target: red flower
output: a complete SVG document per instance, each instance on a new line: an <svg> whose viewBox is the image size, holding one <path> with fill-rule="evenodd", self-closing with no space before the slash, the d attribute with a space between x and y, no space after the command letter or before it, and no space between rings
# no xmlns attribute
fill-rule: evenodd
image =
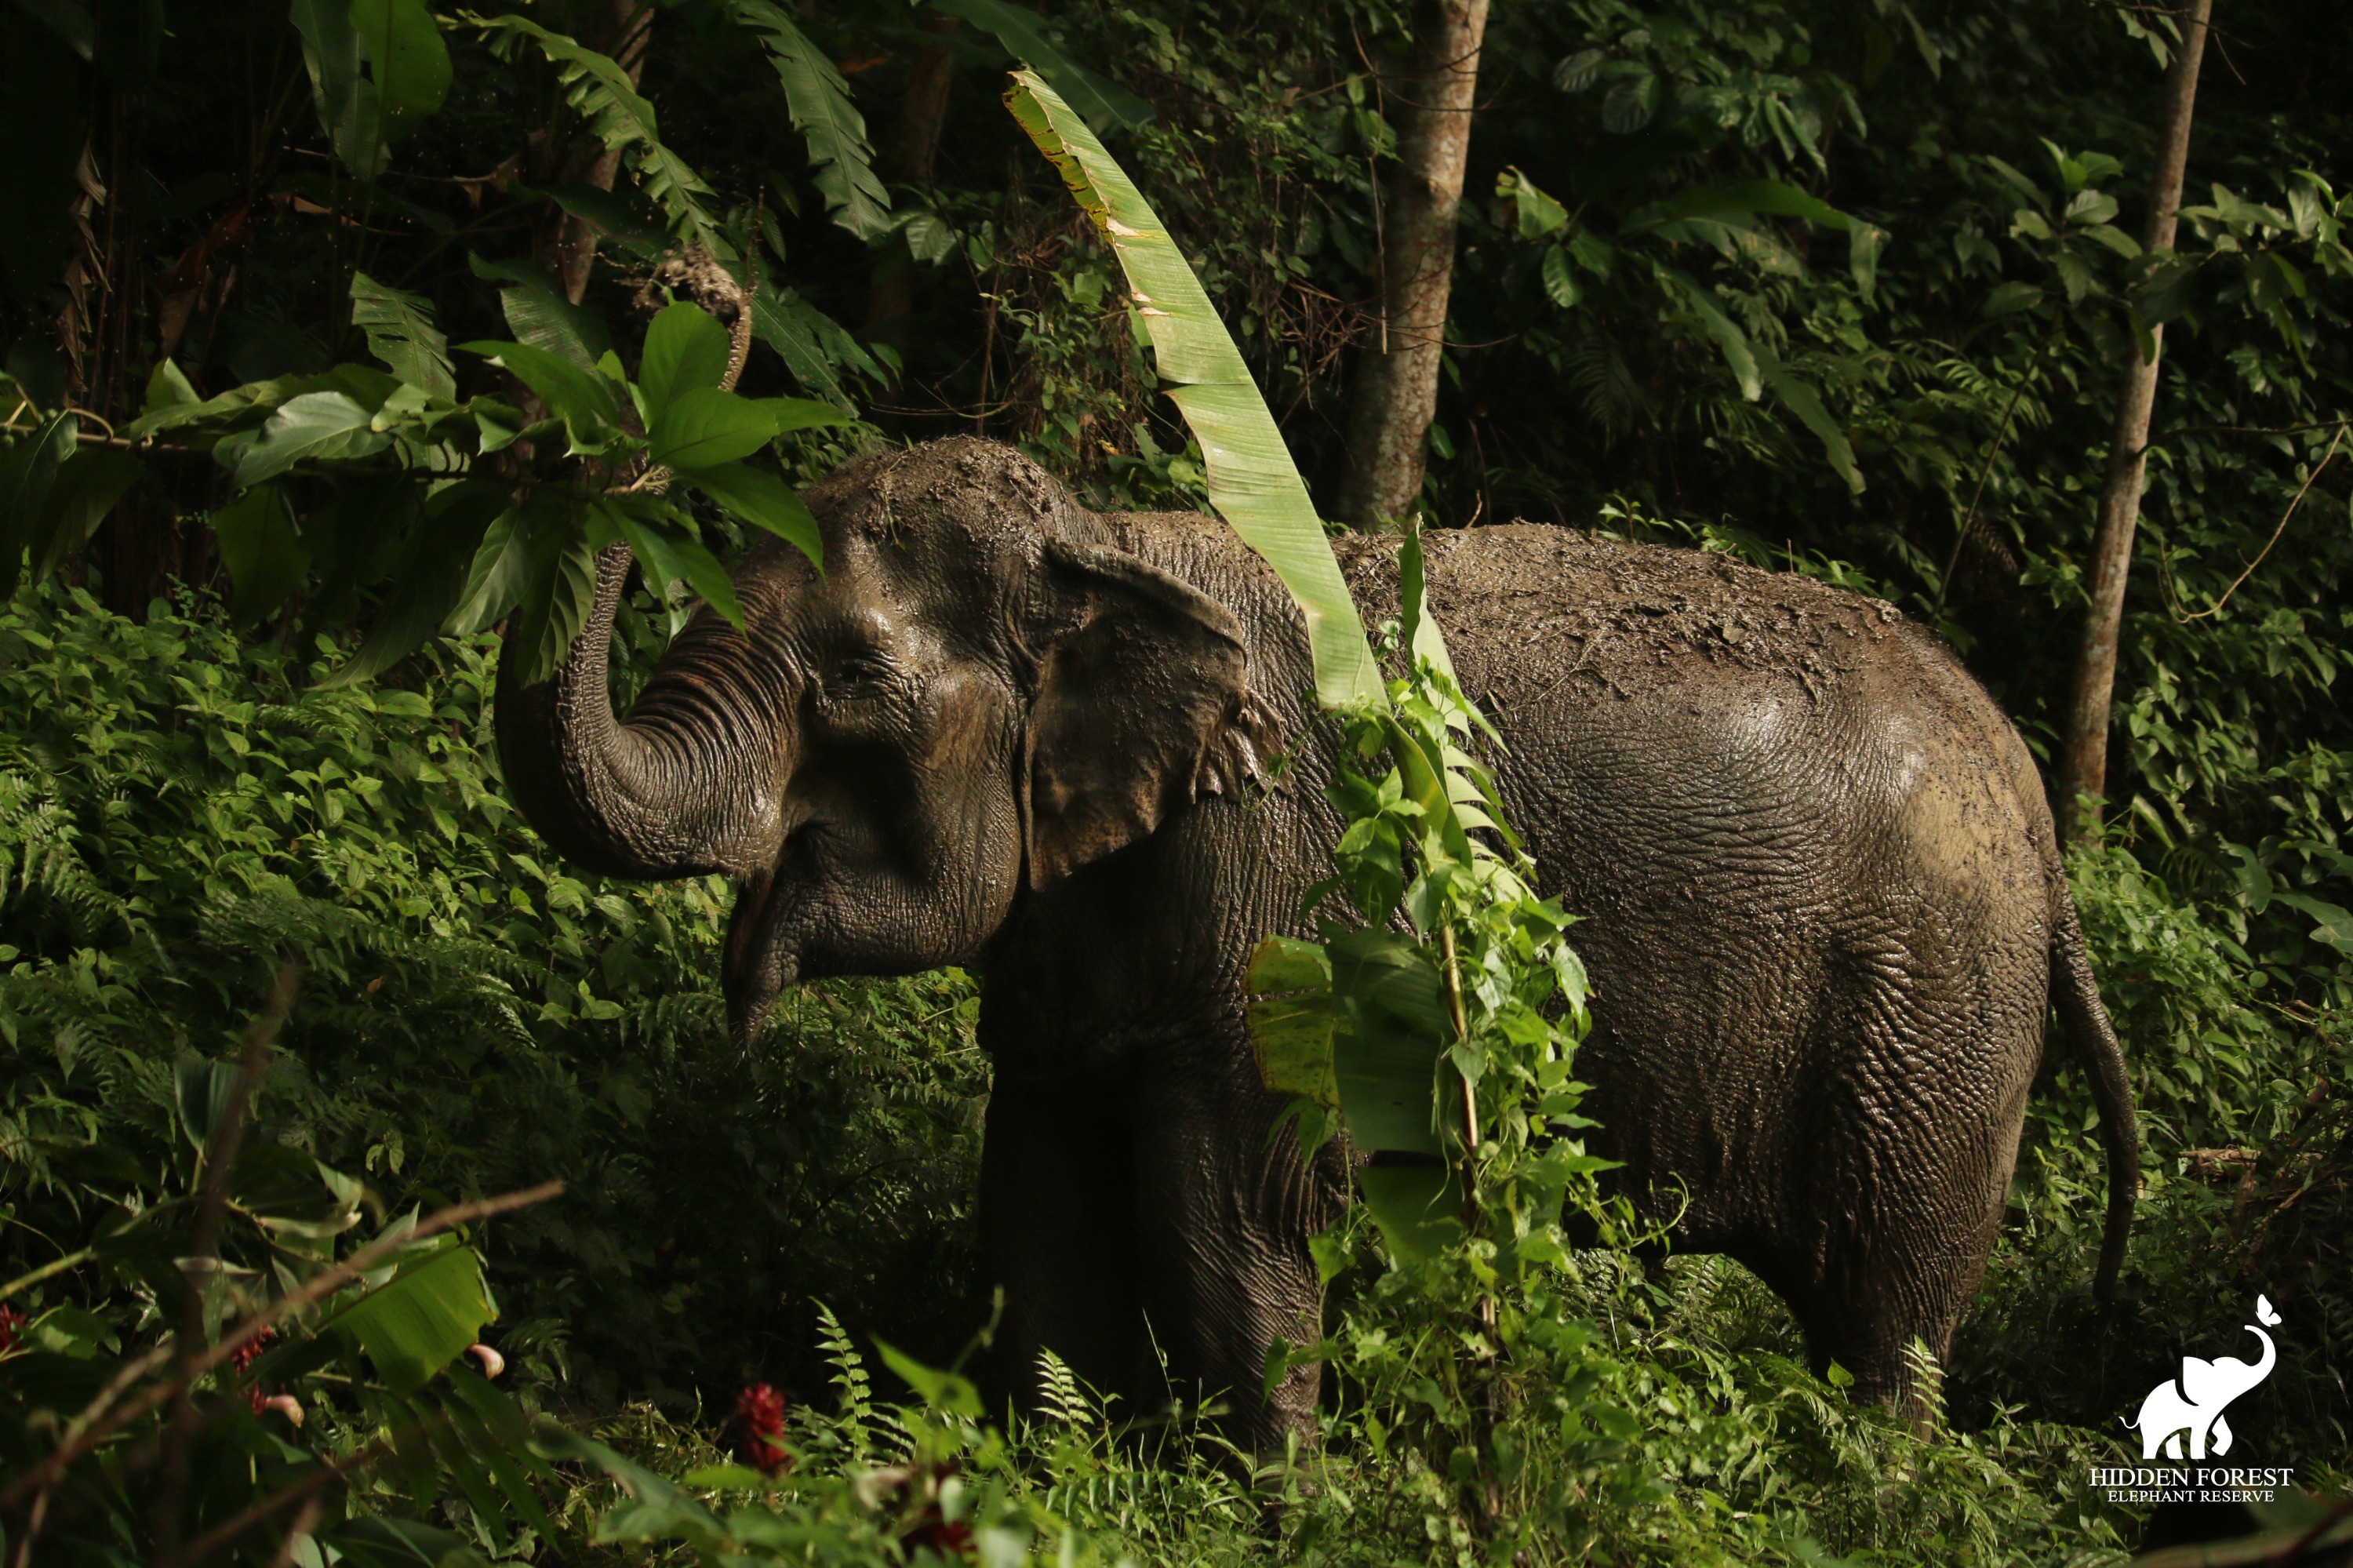
<svg viewBox="0 0 2353 1568"><path fill-rule="evenodd" d="M21 1332L28 1319L23 1312L13 1307L0 1306L0 1355L15 1350Z"/></svg>
<svg viewBox="0 0 2353 1568"><path fill-rule="evenodd" d="M791 1457L783 1438L787 1400L768 1383L747 1386L739 1396L735 1410L735 1423L741 1431L743 1457L764 1474L775 1475L787 1466Z"/></svg>
<svg viewBox="0 0 2353 1568"><path fill-rule="evenodd" d="M274 1330L264 1328L232 1353L232 1362L238 1374L245 1373L277 1338Z"/></svg>
<svg viewBox="0 0 2353 1568"><path fill-rule="evenodd" d="M274 1330L265 1328L233 1351L230 1359L236 1372L242 1377L276 1338ZM248 1400L253 1413L257 1417L263 1414L269 1404L263 1389L258 1383L248 1388ZM296 1417L296 1425L300 1425L300 1418Z"/></svg>

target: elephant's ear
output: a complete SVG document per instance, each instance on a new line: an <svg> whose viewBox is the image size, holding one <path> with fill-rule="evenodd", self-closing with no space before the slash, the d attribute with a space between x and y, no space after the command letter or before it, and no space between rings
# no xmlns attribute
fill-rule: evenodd
<svg viewBox="0 0 2353 1568"><path fill-rule="evenodd" d="M1029 722L1024 811L1029 885L1039 888L1154 832L1166 816L1192 800L1214 746L1238 715L1244 700L1246 663L1240 626L1229 611L1178 578L1119 550L1053 541L1045 547L1043 611L1036 694Z"/></svg>

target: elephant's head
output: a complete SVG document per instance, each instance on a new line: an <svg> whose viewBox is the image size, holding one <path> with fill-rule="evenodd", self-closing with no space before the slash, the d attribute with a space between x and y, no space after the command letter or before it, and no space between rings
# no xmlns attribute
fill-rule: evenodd
<svg viewBox="0 0 2353 1568"><path fill-rule="evenodd" d="M1032 462L995 443L959 439L856 462L807 493L823 534L824 571L775 541L755 551L734 579L747 624L741 634L705 609L681 632L626 719L615 720L605 683L612 618L629 568L626 552L606 553L589 625L552 678L526 687L501 667L496 731L509 788L533 825L571 861L610 874L652 879L722 871L739 881L723 969L733 1029L747 1037L782 987L806 976L903 973L947 963L971 963L1025 897L1145 836L1229 769L1249 768L1248 746L1233 729L1246 691L1242 635L1231 614L1191 586L1112 546L1109 531Z"/></svg>

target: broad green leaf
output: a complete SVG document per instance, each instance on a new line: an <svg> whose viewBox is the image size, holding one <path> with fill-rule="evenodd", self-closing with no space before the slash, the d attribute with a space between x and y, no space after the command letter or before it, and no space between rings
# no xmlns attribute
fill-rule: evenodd
<svg viewBox="0 0 2353 1568"><path fill-rule="evenodd" d="M1519 238L1531 240L1546 238L1565 226L1568 220L1567 211L1557 200L1539 189L1525 174L1515 168L1508 168L1497 178L1497 195L1514 201Z"/></svg>
<svg viewBox="0 0 2353 1568"><path fill-rule="evenodd" d="M482 355L518 377L540 397L551 415L565 422L575 452L601 450L616 431L617 418L611 381L556 354L524 344L481 341L459 345L464 351Z"/></svg>
<svg viewBox="0 0 2353 1568"><path fill-rule="evenodd" d="M395 570L394 588L376 612L362 642L344 663L319 683L331 688L375 677L397 663L438 631L458 608L472 577L469 567L480 549L488 526L510 508L504 490L488 481L469 480L443 490L427 500L425 524L414 531Z"/></svg>
<svg viewBox="0 0 2353 1568"><path fill-rule="evenodd" d="M468 1245L448 1245L422 1260L407 1264L390 1280L327 1319L321 1329L342 1328L356 1339L395 1394L410 1394L465 1351L492 1317L480 1256Z"/></svg>
<svg viewBox="0 0 2353 1568"><path fill-rule="evenodd" d="M1329 959L1320 944L1271 935L1253 952L1246 977L1248 1026L1261 1082L1271 1091L1304 1097L1320 1106L1336 1109L1340 1101L1334 1074L1334 1035L1335 1023Z"/></svg>
<svg viewBox="0 0 2353 1568"><path fill-rule="evenodd" d="M1681 270L1662 267L1659 275L1680 289L1710 337L1714 339L1737 380L1744 398L1754 402L1761 397L1763 382L1755 349L1745 333L1725 314L1711 291Z"/></svg>
<svg viewBox="0 0 2353 1568"><path fill-rule="evenodd" d="M0 595L13 591L22 568L24 555L46 507L56 476L77 449L79 425L73 414L58 413L37 425L32 433L0 452Z"/></svg>
<svg viewBox="0 0 2353 1568"><path fill-rule="evenodd" d="M1407 1262L1421 1262L1435 1258L1461 1239L1464 1232L1460 1188L1453 1171L1433 1159L1425 1163L1371 1163L1356 1171L1357 1186L1392 1253Z"/></svg>
<svg viewBox="0 0 2353 1568"><path fill-rule="evenodd" d="M529 526L523 509L510 507L491 520L472 556L456 604L443 626L454 635L469 636L486 629L509 613L521 599L529 577Z"/></svg>
<svg viewBox="0 0 2353 1568"><path fill-rule="evenodd" d="M2020 281L2008 281L1996 286L1989 293L1982 308L1984 318L1992 319L2035 308L2044 301L2044 291L2038 286Z"/></svg>
<svg viewBox="0 0 2353 1568"><path fill-rule="evenodd" d="M1377 929L1350 932L1330 943L1334 995L1345 1012L1348 1027L1335 1039L1335 1077L1350 1139L1363 1150L1439 1155L1444 1152L1433 1121L1433 1092L1441 1044L1451 1033L1440 977L1414 942L1396 933Z"/></svg>
<svg viewBox="0 0 2353 1568"><path fill-rule="evenodd" d="M774 418L748 399L712 386L681 391L654 411L648 454L653 462L682 472L734 462L764 449L776 435Z"/></svg>
<svg viewBox="0 0 2353 1568"><path fill-rule="evenodd" d="M385 448L391 438L371 428L373 410L342 391L319 391L291 398L275 410L261 429L258 439L238 452L231 480L241 490L274 477L300 461L362 459Z"/></svg>
<svg viewBox="0 0 2353 1568"><path fill-rule="evenodd" d="M657 597L667 600L669 585L681 581L740 631L744 621L730 579L714 556L683 526L670 524L659 517L637 514L627 505L608 505L604 508L605 518L631 547L650 584L658 585ZM673 635L684 618L682 612L673 609L670 629Z"/></svg>
<svg viewBox="0 0 2353 1568"><path fill-rule="evenodd" d="M782 84L793 126L806 140L813 177L835 223L861 238L874 238L889 230L891 200L888 190L872 167L874 155L864 122L852 101L849 87L832 63L807 38L787 13L770 0L727 0L728 8L739 24L758 32Z"/></svg>
<svg viewBox="0 0 2353 1568"><path fill-rule="evenodd" d="M1866 489L1845 433L1830 415L1814 388L1786 367L1778 358L1759 344L1754 350L1763 378L1778 397L1820 441L1827 458L1855 495Z"/></svg>
<svg viewBox="0 0 2353 1568"><path fill-rule="evenodd" d="M672 303L658 314L648 328L637 381L649 408L658 415L677 397L685 391L717 388L724 377L733 349L726 329L706 312L691 303Z"/></svg>
<svg viewBox="0 0 2353 1568"><path fill-rule="evenodd" d="M778 353L796 379L807 389L846 406L850 401L840 376L844 369L877 381L886 378L881 367L852 336L837 323L801 299L794 290L765 279L753 302L754 334Z"/></svg>
<svg viewBox="0 0 2353 1568"><path fill-rule="evenodd" d="M1402 633L1406 646L1416 659L1433 667L1451 684L1457 678L1440 630L1428 607L1426 564L1419 519L1408 522L1400 552L1399 599Z"/></svg>
<svg viewBox="0 0 2353 1568"><path fill-rule="evenodd" d="M145 473L145 464L122 450L93 446L73 452L58 469L46 503L26 543L35 579L45 580L79 554L95 529L122 496Z"/></svg>
<svg viewBox="0 0 2353 1568"><path fill-rule="evenodd" d="M595 313L572 304L552 287L547 273L525 261L490 262L473 255L469 261L475 275L500 283L502 313L517 341L559 356L589 370L612 347L603 322Z"/></svg>
<svg viewBox="0 0 2353 1568"><path fill-rule="evenodd" d="M1849 228L1849 250L1850 270L1859 293L1867 305L1874 296L1878 260L1888 238L1887 231L1857 220Z"/></svg>
<svg viewBox="0 0 2353 1568"><path fill-rule="evenodd" d="M218 420L226 423L278 405L301 391L316 389L316 377L280 377L260 382L245 383L202 401L158 401L151 395L145 412L120 431L125 440L134 442L164 430Z"/></svg>
<svg viewBox="0 0 2353 1568"><path fill-rule="evenodd" d="M683 481L732 514L796 546L818 567L823 566L823 546L816 521L797 493L779 477L740 464L726 464L686 472Z"/></svg>
<svg viewBox="0 0 2353 1568"><path fill-rule="evenodd" d="M387 151L376 85L368 77L362 41L352 18L352 0L291 0L290 20L300 35L317 116L337 157L361 180L373 180L387 166Z"/></svg>
<svg viewBox="0 0 2353 1568"><path fill-rule="evenodd" d="M905 1381L927 1407L976 1420L983 1414L977 1392L968 1381L954 1372L932 1368L878 1339L874 1347L891 1371Z"/></svg>
<svg viewBox="0 0 2353 1568"><path fill-rule="evenodd" d="M808 399L779 397L755 399L756 406L770 416L779 435L811 428L849 425L855 422L851 416L829 404Z"/></svg>
<svg viewBox="0 0 2353 1568"><path fill-rule="evenodd" d="M376 95L379 132L386 144L398 141L442 107L452 81L451 58L424 0L349 0L349 23L357 38Z"/></svg>
<svg viewBox="0 0 2353 1568"><path fill-rule="evenodd" d="M2104 192L2092 189L2079 190L2068 203L2063 214L2065 220L2073 225L2085 227L2107 223L2116 217L2119 209L2115 198Z"/></svg>
<svg viewBox="0 0 2353 1568"><path fill-rule="evenodd" d="M1666 198L1629 214L1620 231L1630 236L1677 219L1756 214L1801 218L1837 230L1845 231L1853 220L1827 203L1796 186L1770 179L1688 186Z"/></svg>
<svg viewBox="0 0 2353 1568"><path fill-rule="evenodd" d="M1571 268L1568 250L1556 245L1546 250L1541 266L1541 275L1546 293L1556 305L1563 309L1572 308L1581 297L1582 289Z"/></svg>
<svg viewBox="0 0 2353 1568"><path fill-rule="evenodd" d="M278 486L265 482L253 487L208 519L235 589L234 606L238 620L252 624L276 612L303 580L309 570L309 556Z"/></svg>
<svg viewBox="0 0 2353 1568"><path fill-rule="evenodd" d="M1073 109L1098 134L1141 126L1155 115L1150 104L1082 67L1052 43L1045 30L1052 25L1037 13L1002 0L935 0L934 9L963 18L996 37L1010 54L1025 62L1063 107Z"/></svg>
<svg viewBox="0 0 2353 1568"><path fill-rule="evenodd" d="M158 362L149 378L142 410L142 414L175 407L196 405L201 401L188 378L174 361L167 358Z"/></svg>
<svg viewBox="0 0 2353 1568"><path fill-rule="evenodd" d="M671 243L661 214L632 186L610 191L583 184L533 187L517 184L513 193L522 198L544 198L595 228L599 238L641 259L657 259Z"/></svg>
<svg viewBox="0 0 2353 1568"><path fill-rule="evenodd" d="M1556 65L1552 77L1553 86L1563 93L1575 94L1588 89L1599 78L1601 68L1609 57L1599 48L1588 48L1564 58Z"/></svg>
<svg viewBox="0 0 2353 1568"><path fill-rule="evenodd" d="M714 194L694 171L660 141L655 111L631 84L624 69L610 58L517 15L471 19L502 58L512 58L526 40L556 67L568 103L608 150L624 155L644 191L666 210L674 229L688 239L707 243L712 235L712 221L702 202Z"/></svg>
<svg viewBox="0 0 2353 1568"><path fill-rule="evenodd" d="M535 525L530 549L531 577L505 634L508 641L522 650L522 679L526 685L546 679L559 665L586 621L595 593L596 567L593 548L575 528Z"/></svg>
<svg viewBox="0 0 2353 1568"><path fill-rule="evenodd" d="M430 301L380 284L364 273L354 271L350 286L353 323L366 334L371 352L406 385L453 402L456 395L455 373L448 356L447 339L434 325Z"/></svg>
<svg viewBox="0 0 2353 1568"><path fill-rule="evenodd" d="M1006 99L1018 122L1051 162L1122 263L1138 318L1154 346L1161 376L1177 384L1170 392L1203 448L1210 500L1245 542L1267 559L1296 599L1308 624L1319 700L1328 708L1385 707L1388 699L1356 609L1303 483L1245 365L1205 291L1156 215L1086 124L1035 71L1020 71Z"/></svg>
<svg viewBox="0 0 2353 1568"><path fill-rule="evenodd" d="M56 37L86 63L93 58L95 37L94 21L86 0L16 0L19 7L49 27Z"/></svg>

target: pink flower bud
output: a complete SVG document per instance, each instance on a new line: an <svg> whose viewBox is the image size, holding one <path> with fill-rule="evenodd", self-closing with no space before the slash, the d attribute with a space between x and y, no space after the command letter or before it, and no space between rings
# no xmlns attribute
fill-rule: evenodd
<svg viewBox="0 0 2353 1568"><path fill-rule="evenodd" d="M502 1355L496 1350L486 1344L477 1342L469 1347L468 1353L476 1357L480 1363L482 1375L488 1379L495 1379L503 1373L505 1364Z"/></svg>
<svg viewBox="0 0 2353 1568"><path fill-rule="evenodd" d="M303 1425L304 1412L298 1400L290 1394L280 1394L262 1400L262 1410L278 1410L298 1430Z"/></svg>

